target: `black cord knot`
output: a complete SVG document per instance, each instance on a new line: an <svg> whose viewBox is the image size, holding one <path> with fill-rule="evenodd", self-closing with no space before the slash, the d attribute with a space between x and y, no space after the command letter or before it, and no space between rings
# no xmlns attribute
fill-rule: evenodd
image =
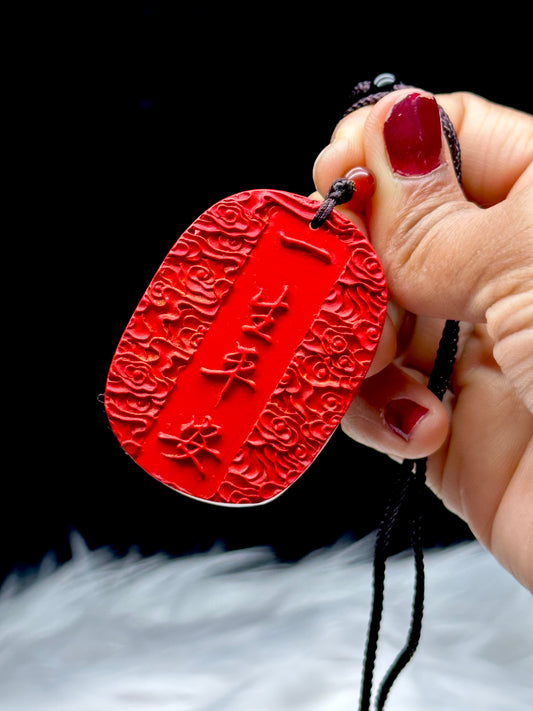
<svg viewBox="0 0 533 711"><path fill-rule="evenodd" d="M347 178L339 178L333 182L326 196L326 199L330 198L335 200L337 205L347 202L352 198L355 188L354 182Z"/></svg>
<svg viewBox="0 0 533 711"><path fill-rule="evenodd" d="M330 215L332 211L336 206L347 202L352 198L356 186L352 180L345 178L339 178L332 183L324 200L318 209L311 223L311 228L316 229L323 224Z"/></svg>

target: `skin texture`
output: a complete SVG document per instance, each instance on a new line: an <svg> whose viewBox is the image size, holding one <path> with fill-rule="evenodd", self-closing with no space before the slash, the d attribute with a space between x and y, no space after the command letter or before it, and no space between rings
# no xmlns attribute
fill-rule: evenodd
<svg viewBox="0 0 533 711"><path fill-rule="evenodd" d="M314 176L318 200L333 181L358 164L369 168L376 178L376 191L364 215L352 213L348 206L340 209L366 230L385 268L391 299L384 334L371 371L343 421L343 429L353 438L396 459L428 456L428 484L450 510L462 517L482 544L525 586L533 589L533 117L464 92L435 97L456 127L462 154L463 184L458 185L444 137L439 166L425 175L404 176L393 173L383 136L383 127L394 105L413 90L393 92L374 105L353 112L337 125L331 141L315 161ZM459 352L449 394L443 404L425 388L445 318L461 320ZM428 409L405 439L391 429L384 418L385 406L396 398L407 398Z"/></svg>

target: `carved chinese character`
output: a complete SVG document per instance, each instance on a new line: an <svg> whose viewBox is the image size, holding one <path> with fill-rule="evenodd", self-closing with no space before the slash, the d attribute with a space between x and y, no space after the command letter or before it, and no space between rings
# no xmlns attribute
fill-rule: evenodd
<svg viewBox="0 0 533 711"><path fill-rule="evenodd" d="M171 451L162 452L163 456L170 459L181 460L190 459L199 471L205 475L205 470L197 456L203 453L210 455L220 461L220 452L207 445L208 441L218 437L221 427L213 423L211 417L206 415L201 423L196 423L194 415L190 422L181 426L179 436L161 432L158 436L158 439L165 444L171 446Z"/></svg>
<svg viewBox="0 0 533 711"><path fill-rule="evenodd" d="M225 394L234 381L241 382L249 386L252 390L256 389L255 382L248 376L254 372L256 364L250 357L257 356L257 352L254 347L248 348L241 345L237 341L237 351L228 353L224 357L223 369L209 369L201 366L201 371L205 376L220 378L224 379L225 381L218 400L215 407L219 404Z"/></svg>
<svg viewBox="0 0 533 711"><path fill-rule="evenodd" d="M273 301L269 301L263 298L263 288L252 298L250 305L252 312L252 325L245 324L242 328L243 332L263 339L271 344L272 339L268 331L274 323L274 313L279 310L288 310L289 304L285 298L288 292L288 285L285 285L279 297Z"/></svg>
<svg viewBox="0 0 533 711"><path fill-rule="evenodd" d="M317 259L329 265L333 262L330 254L327 250L300 238L291 237L280 231L280 243L286 248L300 250Z"/></svg>

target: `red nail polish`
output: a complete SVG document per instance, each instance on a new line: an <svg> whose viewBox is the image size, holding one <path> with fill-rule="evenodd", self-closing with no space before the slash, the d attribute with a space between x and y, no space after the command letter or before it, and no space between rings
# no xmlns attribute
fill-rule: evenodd
<svg viewBox="0 0 533 711"><path fill-rule="evenodd" d="M427 174L439 166L442 146L440 117L438 105L434 97L423 96L417 93L411 93L394 105L384 125L384 137L391 165L394 172L400 175L409 176L414 176Z"/></svg>
<svg viewBox="0 0 533 711"><path fill-rule="evenodd" d="M373 174L368 169L358 166L349 170L344 177L353 181L354 185L354 193L347 206L355 212L364 212L366 207L367 202L371 199L375 191L375 179Z"/></svg>
<svg viewBox="0 0 533 711"><path fill-rule="evenodd" d="M391 430L408 442L412 432L417 423L428 413L428 409L409 399L405 398L398 398L388 403L384 410L384 419Z"/></svg>

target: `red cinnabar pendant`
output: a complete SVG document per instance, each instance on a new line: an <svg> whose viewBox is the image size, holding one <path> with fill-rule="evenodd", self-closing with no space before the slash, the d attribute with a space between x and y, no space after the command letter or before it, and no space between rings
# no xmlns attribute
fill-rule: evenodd
<svg viewBox="0 0 533 711"><path fill-rule="evenodd" d="M382 268L367 238L336 210L317 230L309 227L320 203L298 195L274 190L252 190L226 198L204 212L177 240L149 285L122 336L111 365L106 387L105 407L112 428L124 450L149 474L186 495L220 504L258 504L274 498L290 486L312 462L337 427L367 371L380 338L386 310L386 286Z"/></svg>

